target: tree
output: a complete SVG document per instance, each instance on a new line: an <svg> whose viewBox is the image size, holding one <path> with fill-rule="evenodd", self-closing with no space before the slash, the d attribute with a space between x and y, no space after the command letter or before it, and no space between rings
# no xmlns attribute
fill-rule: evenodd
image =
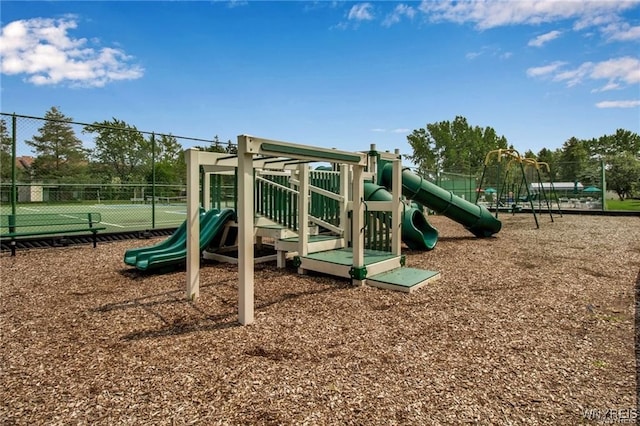
<svg viewBox="0 0 640 426"><path fill-rule="evenodd" d="M221 144L218 135L215 135L209 146L194 146L194 149L195 148L202 151L220 153L225 153L229 151Z"/></svg>
<svg viewBox="0 0 640 426"><path fill-rule="evenodd" d="M39 135L35 135L31 140L24 141L28 145L33 147L36 158L33 165L34 177L38 179L54 179L59 180L63 178L72 179L74 175L82 174L87 166L87 151L82 147L82 143L76 136L70 122L72 118L66 116L56 107L52 107L45 115L45 124L38 129Z"/></svg>
<svg viewBox="0 0 640 426"><path fill-rule="evenodd" d="M418 167L421 174L425 174L430 171L436 171L438 168L438 162L439 154L435 150L435 141L427 134L427 130L423 128L413 130L412 134L408 135L407 138L410 145L413 149L413 155L405 155L406 158L413 161Z"/></svg>
<svg viewBox="0 0 640 426"><path fill-rule="evenodd" d="M624 152L624 153L609 157L607 160L608 165L606 172L607 184L608 188L616 192L621 201L640 191L640 160L630 152Z"/></svg>
<svg viewBox="0 0 640 426"><path fill-rule="evenodd" d="M498 136L495 130L490 127L482 128L478 126L473 127L469 125L465 117L457 116L452 122L444 121L427 124L426 128L415 129L407 138L413 150L413 154L405 156L414 162L421 171L455 171L466 172L479 170L484 162L486 154L493 149L507 148L507 139L503 136Z"/></svg>
<svg viewBox="0 0 640 426"><path fill-rule="evenodd" d="M563 144L562 150L560 156L560 179L564 181L580 181L585 174L589 157L589 153L585 141L572 137Z"/></svg>
<svg viewBox="0 0 640 426"><path fill-rule="evenodd" d="M230 139L227 141L227 145L225 149L225 152L230 154L233 155L237 155L238 153L238 147L235 143L234 145Z"/></svg>
<svg viewBox="0 0 640 426"><path fill-rule="evenodd" d="M110 121L96 122L84 127L83 133L94 134L95 147L92 152L92 156L96 163L96 169L107 182L130 183L139 183L144 181L148 173L151 160L151 151L150 143L135 126L131 126L124 121L114 118Z"/></svg>
<svg viewBox="0 0 640 426"><path fill-rule="evenodd" d="M159 136L155 136L155 146L156 152L155 154L156 162L166 162L170 163L178 161L180 155L183 150L182 146L173 135L166 135L164 134Z"/></svg>
<svg viewBox="0 0 640 426"><path fill-rule="evenodd" d="M182 147L174 136L170 135L155 136L155 147L156 151L155 156L155 183L176 184L180 184L184 183L186 175L186 165ZM152 177L150 173L147 177L147 182L152 182Z"/></svg>
<svg viewBox="0 0 640 426"><path fill-rule="evenodd" d="M546 163L549 169L550 173L549 177L552 181L556 181L558 178L558 160L560 157L561 153L559 149L552 151L546 148L543 148L538 152L537 157L537 161L541 163ZM547 168L543 166L542 168L543 172L543 176L547 174Z"/></svg>
<svg viewBox="0 0 640 426"><path fill-rule="evenodd" d="M640 135L630 131L622 129L617 129L616 133L611 135L604 135L597 139L593 139L587 142L588 147L591 155L598 158L610 157L624 152L628 152L637 157L640 158Z"/></svg>
<svg viewBox="0 0 640 426"><path fill-rule="evenodd" d="M0 179L4 180L7 179L11 179L12 169L12 139L9 134L6 121L4 119L0 119Z"/></svg>

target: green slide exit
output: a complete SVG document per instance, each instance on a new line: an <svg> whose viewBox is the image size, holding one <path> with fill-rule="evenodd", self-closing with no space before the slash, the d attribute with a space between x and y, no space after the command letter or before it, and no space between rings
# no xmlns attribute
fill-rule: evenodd
<svg viewBox="0 0 640 426"><path fill-rule="evenodd" d="M484 207L471 203L428 181L406 168L402 172L402 192L405 197L418 202L439 214L443 215L461 224L477 237L488 237L500 231L502 223L497 219ZM386 164L381 171L381 184L387 187L391 187L392 181L392 164Z"/></svg>
<svg viewBox="0 0 640 426"><path fill-rule="evenodd" d="M406 207L404 208L401 224L401 237L403 242L412 250L432 250L436 245L438 238L438 231L430 225L421 211L414 207ZM370 201L392 201L392 195L385 187L366 182L364 186L365 200Z"/></svg>
<svg viewBox="0 0 640 426"><path fill-rule="evenodd" d="M127 250L124 256L124 261L126 265L134 266L140 270L148 270L180 263L186 259L186 248L187 230L185 221L169 238L160 243L153 246ZM233 209L224 209L220 211L213 209L200 215L200 225L199 246L200 252L208 246L224 228L224 225L236 215Z"/></svg>

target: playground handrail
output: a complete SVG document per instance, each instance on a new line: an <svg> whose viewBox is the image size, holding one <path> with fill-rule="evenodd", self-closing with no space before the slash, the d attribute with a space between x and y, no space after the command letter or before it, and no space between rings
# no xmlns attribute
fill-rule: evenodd
<svg viewBox="0 0 640 426"><path fill-rule="evenodd" d="M261 181L267 183L272 186L279 189L295 194L296 194L300 193L298 191L294 189L275 182L260 176L256 176L256 181Z"/></svg>
<svg viewBox="0 0 640 426"><path fill-rule="evenodd" d="M299 187L300 182L289 174L280 172L272 173L268 171L261 171L260 175L256 175L255 182L260 182L262 190L258 191L263 195L256 200L256 212L263 214L270 219L297 232L298 228L296 220L297 212L294 200L289 200L289 202L278 206L277 194L265 195L265 188L269 187L281 191L285 192L295 197L299 197L299 190L294 187ZM312 214L310 210L308 217L309 222L313 223L339 235L344 235L346 229L328 221L328 220L337 218L337 213L334 215L323 217L318 216L317 213ZM309 192L341 203L345 202L344 196L310 184L308 186ZM269 179L268 176L286 177L288 181L294 188L282 184ZM282 208L290 210L286 212L282 212ZM313 203L313 197L310 197L310 203ZM272 208L268 208L265 203L269 204ZM328 213L325 209L321 213ZM292 219L288 216L296 216Z"/></svg>

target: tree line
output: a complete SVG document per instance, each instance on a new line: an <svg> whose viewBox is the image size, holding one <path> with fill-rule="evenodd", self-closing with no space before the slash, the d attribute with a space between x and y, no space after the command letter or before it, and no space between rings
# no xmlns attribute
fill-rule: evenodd
<svg viewBox="0 0 640 426"><path fill-rule="evenodd" d="M53 107L45 114L43 124L31 138L24 141L34 151L35 159L28 169L19 169L19 180L25 182L94 183L126 184L152 183L154 171L156 183L185 184L186 168L183 148L175 136L149 134L122 120L115 118L83 125L80 132L93 138L94 149L86 149L77 134L71 118L64 115L58 107ZM547 178L555 181L578 181L589 186L599 181L601 160L606 164L607 187L617 192L621 199L640 195L640 136L628 130L618 129L614 134L588 139L569 138L560 148L553 150L545 148L536 153L528 149L523 156L549 164L551 172ZM414 130L407 138L414 153L405 156L424 173L444 171L481 174L487 152L514 147L491 127L471 126L465 117L457 116L454 120L435 122ZM4 182L11 178L11 153L12 135L5 119L0 119L0 177ZM238 148L229 141L222 143L216 135L209 144L195 147L207 151L235 154Z"/></svg>
<svg viewBox="0 0 640 426"><path fill-rule="evenodd" d="M152 134L140 131L135 126L117 118L82 125L79 130L81 134L90 136L93 140L93 149L86 148L77 134L78 126L74 126L73 119L67 116L56 106L46 112L41 126L31 138L23 142L32 149L35 158L33 162L18 168L18 181L25 182L87 183L118 184L142 184L154 182L161 184L184 184L186 179L186 165L183 148L176 137L170 134ZM11 179L12 171L12 134L6 119L2 118L0 122L0 179L5 182ZM223 145L216 135L208 145L195 147L205 151L235 153L238 149L229 141Z"/></svg>
<svg viewBox="0 0 640 426"><path fill-rule="evenodd" d="M555 182L561 181L580 182L586 185L593 185L599 182L601 162L604 161L605 167L607 188L616 192L621 200L626 198L640 196L640 135L629 130L619 129L613 134L587 139L569 138L560 148L553 150L545 148L536 153L529 150L522 154L525 157L549 164L550 172L546 178ZM410 160L418 167L419 172L430 173L445 171L473 174L481 173L487 152L499 149L514 149L504 136L499 136L492 127L471 126L465 117L458 116L452 121L447 120L428 124L423 128L415 129L407 138L414 153L405 157Z"/></svg>

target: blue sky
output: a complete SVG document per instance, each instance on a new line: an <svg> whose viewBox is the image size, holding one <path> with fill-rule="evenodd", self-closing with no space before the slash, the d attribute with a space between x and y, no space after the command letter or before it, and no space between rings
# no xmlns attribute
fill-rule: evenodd
<svg viewBox="0 0 640 426"><path fill-rule="evenodd" d="M405 135L429 123L465 116L471 125L491 126L520 151L559 148L569 137L590 138L614 133L619 127L640 133L640 1L478 1L370 2L304 1L274 2L255 1L137 2L4 2L0 3L1 112L41 116L54 105L78 122L94 122L115 117L144 130L208 139L217 134L223 142L243 133L274 139L352 150L366 150L372 142L380 148L410 153Z"/></svg>

